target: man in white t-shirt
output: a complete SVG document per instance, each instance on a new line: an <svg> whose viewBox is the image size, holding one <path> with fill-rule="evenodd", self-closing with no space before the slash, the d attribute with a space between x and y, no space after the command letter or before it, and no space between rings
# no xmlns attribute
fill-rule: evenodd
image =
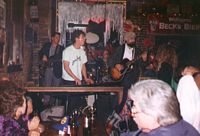
<svg viewBox="0 0 200 136"><path fill-rule="evenodd" d="M62 69L62 73L63 85L68 86L82 85L82 81L85 81L86 84L90 84L89 85L94 83L93 80L89 79L87 76L87 72L85 63L87 62L87 58L86 53L82 47L85 43L86 37L85 39L85 34L83 31L79 30L75 30L72 35L72 42L73 44L65 49L64 49L62 57L62 63L63 61ZM74 94L69 94L68 101L67 114L71 114L75 109L79 109L81 107L85 107L87 104L84 95L79 93L72 93Z"/></svg>
<svg viewBox="0 0 200 136"><path fill-rule="evenodd" d="M63 83L65 85L81 85L83 80L88 84L93 84L93 80L89 79L87 76L87 72L85 64L87 61L87 57L85 52L82 46L85 44L85 40L86 40L84 31L79 30L75 30L72 35L72 40L73 44L65 49L63 52L62 60L63 62L63 75L62 73Z"/></svg>

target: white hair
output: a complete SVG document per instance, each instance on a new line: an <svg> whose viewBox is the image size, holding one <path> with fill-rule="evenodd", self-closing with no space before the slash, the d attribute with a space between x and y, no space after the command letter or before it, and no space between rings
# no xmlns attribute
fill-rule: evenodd
<svg viewBox="0 0 200 136"><path fill-rule="evenodd" d="M155 118L161 126L166 126L174 123L181 119L179 104L175 94L174 93L171 87L166 83L160 80L152 79L148 79L150 80L145 80L137 82L137 83L130 88L128 94L130 99L137 102L142 112L151 116Z"/></svg>

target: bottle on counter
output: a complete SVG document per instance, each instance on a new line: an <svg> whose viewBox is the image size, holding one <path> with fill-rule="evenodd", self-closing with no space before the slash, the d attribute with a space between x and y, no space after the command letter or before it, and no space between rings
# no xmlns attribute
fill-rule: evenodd
<svg viewBox="0 0 200 136"><path fill-rule="evenodd" d="M83 136L91 136L91 131L90 127L89 118L86 116L84 116L84 120L83 129Z"/></svg>
<svg viewBox="0 0 200 136"><path fill-rule="evenodd" d="M70 128L71 136L78 136L78 130L79 126L78 117L78 113L76 109L72 114L70 121Z"/></svg>
<svg viewBox="0 0 200 136"><path fill-rule="evenodd" d="M70 130L71 136L78 136L78 127L73 121L70 125Z"/></svg>
<svg viewBox="0 0 200 136"><path fill-rule="evenodd" d="M66 133L65 131L65 136L72 136L71 133L71 128L69 124L67 127Z"/></svg>

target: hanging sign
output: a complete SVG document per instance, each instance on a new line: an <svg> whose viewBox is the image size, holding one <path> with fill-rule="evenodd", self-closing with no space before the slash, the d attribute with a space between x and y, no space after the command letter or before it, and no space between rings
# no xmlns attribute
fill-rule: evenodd
<svg viewBox="0 0 200 136"><path fill-rule="evenodd" d="M186 18L175 16L168 16L152 14L150 15L148 15L148 24L149 32L152 33L157 33L178 34L184 34L182 33L189 34L200 34L200 22L196 21L191 17Z"/></svg>

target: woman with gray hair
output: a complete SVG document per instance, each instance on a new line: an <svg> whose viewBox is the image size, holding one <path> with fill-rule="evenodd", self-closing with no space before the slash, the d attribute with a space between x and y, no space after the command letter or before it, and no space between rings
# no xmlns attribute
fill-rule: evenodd
<svg viewBox="0 0 200 136"><path fill-rule="evenodd" d="M178 101L176 96L169 85L166 83L160 80L145 80L137 83L129 89L128 95L131 100L133 101L131 110L133 118L141 131L135 135L140 136L200 136L200 135L191 125L186 122L182 120L182 118L180 114L180 109Z"/></svg>

